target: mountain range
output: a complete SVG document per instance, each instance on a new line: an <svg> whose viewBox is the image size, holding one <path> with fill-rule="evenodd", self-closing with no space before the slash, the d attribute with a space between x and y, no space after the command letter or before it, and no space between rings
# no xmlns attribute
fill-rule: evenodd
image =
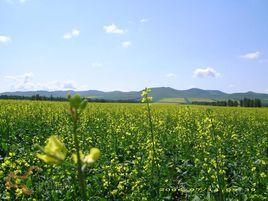
<svg viewBox="0 0 268 201"><path fill-rule="evenodd" d="M152 90L150 94L155 102L168 102L189 103L195 101L203 101L208 102L215 101L232 99L233 100L239 100L245 98L255 99L256 98L260 99L264 103L268 103L268 94L262 93L256 93L251 91L243 93L226 93L219 90L205 90L197 88L193 88L185 90L178 90L173 88L167 87L154 87L156 88L151 88ZM128 91L130 92L116 91L106 92L95 90L80 91L76 91L70 90L72 91L24 91L8 92L0 93L0 95L17 96L23 96L28 97L39 94L41 96L51 97L49 96L58 97L65 97L68 92L71 94L79 93L81 96L86 97L93 99L116 100L136 100L138 101L141 97L141 91Z"/></svg>

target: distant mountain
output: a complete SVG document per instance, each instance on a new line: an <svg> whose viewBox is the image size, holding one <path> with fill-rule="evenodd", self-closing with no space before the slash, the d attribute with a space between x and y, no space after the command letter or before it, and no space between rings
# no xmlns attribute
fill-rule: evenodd
<svg viewBox="0 0 268 201"><path fill-rule="evenodd" d="M151 95L155 102L176 102L176 100L185 100L185 102L199 101L210 100L208 101L226 100L231 99L235 100L239 100L244 98L248 98L252 99L256 98L260 99L264 102L268 102L268 94L251 92L241 93L225 93L221 91L217 90L205 90L197 88L193 88L186 90L178 90L168 87L157 87L152 89ZM117 100L139 100L140 98L141 91L133 91L127 92L117 91L105 92L96 90L80 91L74 91L30 91L24 92L20 91L16 92L8 92L0 93L0 95L19 96L24 96L28 97L39 94L40 96L53 97L65 97L68 92L71 94L79 93L81 96L90 98L94 99Z"/></svg>

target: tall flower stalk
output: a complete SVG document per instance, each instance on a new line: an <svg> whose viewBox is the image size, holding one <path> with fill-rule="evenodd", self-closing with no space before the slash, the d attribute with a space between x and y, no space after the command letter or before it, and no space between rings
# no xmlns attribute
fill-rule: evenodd
<svg viewBox="0 0 268 201"><path fill-rule="evenodd" d="M152 156L151 177L154 182L155 170L155 139L153 127L153 123L151 111L151 107L150 103L152 102L152 97L149 96L149 94L151 91L151 89L147 88L145 88L142 92L141 97L142 95L142 99L141 101L142 103L146 103L147 117L149 122L150 132L152 148Z"/></svg>
<svg viewBox="0 0 268 201"><path fill-rule="evenodd" d="M86 189L85 178L84 173L82 169L82 164L80 152L81 149L80 148L78 136L77 131L78 124L80 115L82 111L86 108L87 102L86 100L83 100L78 94L74 96L73 97L69 96L70 108L70 113L72 118L73 124L73 137L76 151L77 165L78 180L80 188L80 192L83 200L86 200Z"/></svg>
<svg viewBox="0 0 268 201"><path fill-rule="evenodd" d="M79 142L78 127L81 114L87 106L87 101L81 98L79 94L73 95L75 96L68 95L68 99L70 104L69 113L71 117L73 125L73 137L75 148L75 153L72 154L73 163L76 164L78 183L80 194L83 201L87 200L86 188L86 184L84 172L85 168L89 165L93 163L99 158L100 154L100 150L96 148L90 148L90 154L84 155L81 149ZM39 148L42 154L38 153L37 157L47 163L58 165L64 162L67 154L67 150L63 142L62 143L60 139L57 135L52 135L48 140L47 145L43 148L38 145Z"/></svg>

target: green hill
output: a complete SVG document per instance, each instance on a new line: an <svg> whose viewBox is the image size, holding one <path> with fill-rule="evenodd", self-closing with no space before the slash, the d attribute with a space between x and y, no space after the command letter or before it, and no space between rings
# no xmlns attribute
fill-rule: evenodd
<svg viewBox="0 0 268 201"><path fill-rule="evenodd" d="M151 95L153 98L154 102L171 102L182 103L196 101L209 101L226 100L230 99L235 100L239 100L244 98L248 98L252 99L257 98L262 100L263 102L267 103L268 98L268 94L251 92L241 93L234 93L230 94L217 90L206 90L195 88L190 89L186 90L178 90L168 87L157 87L152 89ZM28 97L39 94L40 96L53 97L65 97L68 92L72 94L78 93L84 97L91 97L96 99L115 100L132 100L139 101L140 97L141 91L132 91L128 92L116 91L106 92L95 90L89 90L87 91L28 91L24 92L20 91L16 92L8 92L0 93L0 95L19 96L24 96Z"/></svg>

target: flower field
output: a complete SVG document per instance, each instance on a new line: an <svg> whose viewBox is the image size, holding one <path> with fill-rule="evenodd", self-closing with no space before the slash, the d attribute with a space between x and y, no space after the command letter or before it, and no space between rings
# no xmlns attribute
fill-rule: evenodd
<svg viewBox="0 0 268 201"><path fill-rule="evenodd" d="M142 104L89 103L82 114L78 124L77 131L81 148L84 152L89 153L91 148L96 147L101 151L100 158L85 170L86 195L88 200L266 200L268 196L267 180L268 136L268 108L235 108L221 107L187 106L171 104L150 104L150 117L146 103ZM0 100L0 135L1 139L0 180L0 200L82 200L77 181L77 176L74 172L75 168L72 164L72 153L76 151L73 141L71 117L68 113L68 102L22 101ZM67 149L66 160L71 164L47 164L37 156L39 146L44 146L51 135L59 136Z"/></svg>

